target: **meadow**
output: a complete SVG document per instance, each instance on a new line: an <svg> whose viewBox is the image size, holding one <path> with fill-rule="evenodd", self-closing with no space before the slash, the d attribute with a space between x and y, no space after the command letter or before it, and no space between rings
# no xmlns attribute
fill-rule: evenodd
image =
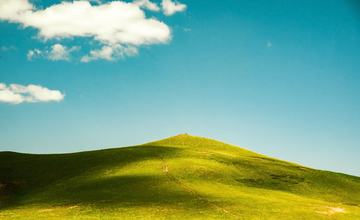
<svg viewBox="0 0 360 220"><path fill-rule="evenodd" d="M258 154L242 148L210 139L183 134L158 141L136 146L66 154L39 155L10 152L0 152L0 219L350 219L360 219L360 177L326 171L318 170Z"/></svg>

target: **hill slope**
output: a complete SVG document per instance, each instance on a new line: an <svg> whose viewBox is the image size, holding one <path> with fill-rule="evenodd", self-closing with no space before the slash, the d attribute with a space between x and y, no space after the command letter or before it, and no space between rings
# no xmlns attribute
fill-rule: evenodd
<svg viewBox="0 0 360 220"><path fill-rule="evenodd" d="M234 146L208 139L184 134L137 146L68 154L36 155L7 152L0 152L0 218L5 219L191 219L354 219L360 219L360 177L318 170L271 158Z"/></svg>

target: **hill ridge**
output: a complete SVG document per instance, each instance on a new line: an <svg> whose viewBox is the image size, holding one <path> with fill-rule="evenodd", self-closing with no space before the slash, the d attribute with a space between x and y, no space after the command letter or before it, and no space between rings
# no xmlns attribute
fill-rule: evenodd
<svg viewBox="0 0 360 220"><path fill-rule="evenodd" d="M360 178L353 176L314 169L269 157L248 150L211 139L182 134L156 141L130 147L116 148L67 154L53 154L43 155L0 152L0 218L43 219L76 219L81 218L132 219L136 218L151 219L226 219L230 218L251 219L326 219L330 218L347 219L360 219L360 196Z"/></svg>

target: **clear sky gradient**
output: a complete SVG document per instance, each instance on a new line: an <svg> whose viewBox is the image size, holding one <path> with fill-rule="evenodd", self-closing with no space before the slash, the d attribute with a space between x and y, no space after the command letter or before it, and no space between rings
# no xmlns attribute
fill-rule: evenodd
<svg viewBox="0 0 360 220"><path fill-rule="evenodd" d="M91 26L84 36L59 34L55 37L51 18L48 27L35 17L45 10L61 3L57 0L18 0L20 6L28 3L36 7L27 11L28 17L13 14L0 16L0 82L4 90L24 96L22 103L0 101L0 151L12 151L28 153L57 153L74 152L134 145L157 140L182 133L210 138L235 145L269 156L315 168L360 176L360 8L357 1L333 0L324 1L304 0L255 0L249 1L235 0L181 0L176 4L172 1L127 1L136 13L143 11L146 17L136 17L145 24L151 19L156 23L138 39L133 36L116 38ZM82 17L81 13L73 20L86 21L118 30L123 18L105 20L99 10L99 17ZM90 1L89 7L94 10L102 6L116 6L110 1ZM70 15L67 9L75 2L69 1L62 13L63 19ZM23 93L11 88L10 84L22 85ZM7 4L7 0L0 0L0 9ZM131 10L115 12L114 16L124 13ZM156 35L150 36L156 25ZM148 7L145 2L157 4ZM38 85L32 89L28 85ZM53 96L48 95L51 89Z"/></svg>

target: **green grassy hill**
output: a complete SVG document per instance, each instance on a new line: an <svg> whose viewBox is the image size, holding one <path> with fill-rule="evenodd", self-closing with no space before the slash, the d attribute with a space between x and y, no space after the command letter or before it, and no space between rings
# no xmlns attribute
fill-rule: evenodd
<svg viewBox="0 0 360 220"><path fill-rule="evenodd" d="M343 174L317 170L268 157L234 146L208 139L184 134L158 141L137 146L68 154L37 155L8 152L0 152L0 219L238 219L360 219L360 178Z"/></svg>

